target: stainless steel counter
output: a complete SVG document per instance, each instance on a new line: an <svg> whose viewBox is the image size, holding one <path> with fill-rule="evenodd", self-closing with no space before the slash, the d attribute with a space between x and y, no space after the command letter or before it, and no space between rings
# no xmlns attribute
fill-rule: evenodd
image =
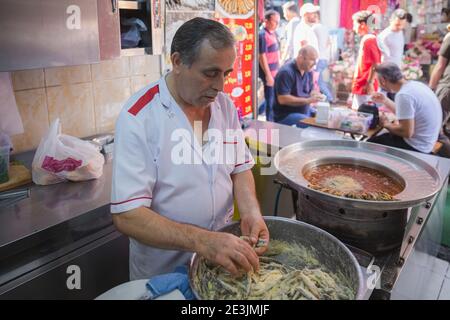
<svg viewBox="0 0 450 320"><path fill-rule="evenodd" d="M106 162L102 177L96 180L75 183L69 182L46 186L30 185L30 197L7 207L0 207L0 299L91 299L114 286L128 281L128 238L117 231L112 222L109 205L112 167L111 162ZM81 269L82 290L71 290L66 284L69 269L75 265ZM24 162L27 167L31 165L32 153L17 155L15 158Z"/></svg>
<svg viewBox="0 0 450 320"><path fill-rule="evenodd" d="M110 201L112 164L109 162L105 164L103 174L99 179L95 180L80 182L69 182L46 186L30 185L30 197L20 201L13 205L6 207L0 207L0 248L8 244L44 230L51 227L97 209L104 206L109 205Z"/></svg>

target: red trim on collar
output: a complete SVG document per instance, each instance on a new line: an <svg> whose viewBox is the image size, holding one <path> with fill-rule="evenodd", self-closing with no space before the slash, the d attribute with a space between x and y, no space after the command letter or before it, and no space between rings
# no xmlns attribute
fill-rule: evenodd
<svg viewBox="0 0 450 320"><path fill-rule="evenodd" d="M128 111L131 114L135 116L148 104L151 102L156 94L159 93L159 86L157 85L151 88L142 95Z"/></svg>

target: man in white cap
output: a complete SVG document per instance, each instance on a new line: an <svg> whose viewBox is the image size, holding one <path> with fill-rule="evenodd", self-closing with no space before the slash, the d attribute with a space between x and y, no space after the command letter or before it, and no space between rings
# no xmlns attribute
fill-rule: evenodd
<svg viewBox="0 0 450 320"><path fill-rule="evenodd" d="M302 20L298 25L295 30L294 35L294 55L296 55L302 47L311 46L320 54L318 40L316 35L312 28L316 21L316 13L320 11L320 7L314 5L310 3L306 3L300 8L300 13Z"/></svg>

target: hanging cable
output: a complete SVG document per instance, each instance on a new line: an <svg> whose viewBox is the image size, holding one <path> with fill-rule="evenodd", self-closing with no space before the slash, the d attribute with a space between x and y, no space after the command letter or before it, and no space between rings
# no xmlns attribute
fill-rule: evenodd
<svg viewBox="0 0 450 320"><path fill-rule="evenodd" d="M275 201L274 216L277 217L278 215L278 209L279 199L282 191L284 187L285 186L281 185L280 184L279 189L277 193Z"/></svg>

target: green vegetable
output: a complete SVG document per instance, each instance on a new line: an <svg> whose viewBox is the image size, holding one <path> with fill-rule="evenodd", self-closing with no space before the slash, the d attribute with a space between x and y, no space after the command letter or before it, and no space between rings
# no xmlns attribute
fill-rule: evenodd
<svg viewBox="0 0 450 320"><path fill-rule="evenodd" d="M4 183L8 181L9 180L8 171L8 165L9 165L4 157L0 155L0 183Z"/></svg>

